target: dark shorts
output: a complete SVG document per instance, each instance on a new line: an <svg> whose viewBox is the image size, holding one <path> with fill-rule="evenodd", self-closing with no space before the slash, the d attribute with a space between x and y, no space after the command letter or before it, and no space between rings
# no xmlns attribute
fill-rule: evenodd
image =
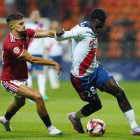
<svg viewBox="0 0 140 140"><path fill-rule="evenodd" d="M97 87L101 92L101 86L107 82L114 77L107 71L102 67L100 66L99 65L91 75L87 77L79 78L76 77L71 74L70 76L72 84L75 89L79 95L82 100L88 102L92 102L96 100L99 100L99 97L97 92L96 89Z"/></svg>
<svg viewBox="0 0 140 140"><path fill-rule="evenodd" d="M39 71L43 71L43 66L41 65L37 65L29 63L27 63L28 69L28 71L32 71L34 68ZM43 56L41 55L31 55L33 56L43 58Z"/></svg>

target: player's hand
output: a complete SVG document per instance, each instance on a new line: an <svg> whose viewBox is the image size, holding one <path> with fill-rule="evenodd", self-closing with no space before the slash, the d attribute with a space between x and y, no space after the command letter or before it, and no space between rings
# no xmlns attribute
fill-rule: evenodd
<svg viewBox="0 0 140 140"><path fill-rule="evenodd" d="M59 73L62 72L63 74L63 70L60 65L56 62L54 66L58 72L57 75L61 74Z"/></svg>
<svg viewBox="0 0 140 140"><path fill-rule="evenodd" d="M58 36L62 36L64 33L64 28L58 28L56 31L56 35Z"/></svg>

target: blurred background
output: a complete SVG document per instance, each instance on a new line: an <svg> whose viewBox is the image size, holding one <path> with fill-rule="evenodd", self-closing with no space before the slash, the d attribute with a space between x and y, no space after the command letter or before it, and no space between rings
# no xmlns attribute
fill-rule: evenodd
<svg viewBox="0 0 140 140"><path fill-rule="evenodd" d="M45 23L49 30L52 21L57 20L61 21L61 25L65 30L69 30L73 27L81 22L88 20L89 16L91 10L95 8L103 8L106 12L108 16L106 21L106 25L103 29L98 36L98 41L97 58L109 72L111 72L118 81L127 80L140 80L140 0L0 0L0 49L2 49L2 45L5 38L9 31L6 23L5 18L9 13L14 12L20 12L26 16L25 21L29 21L29 15L32 11L37 9L40 11L41 17L40 22ZM71 50L70 45L68 48L64 48L63 61L61 65L64 70L64 72L59 79L63 80L69 80L69 72L71 64ZM0 53L0 60L2 58ZM48 53L45 54L45 58Z"/></svg>

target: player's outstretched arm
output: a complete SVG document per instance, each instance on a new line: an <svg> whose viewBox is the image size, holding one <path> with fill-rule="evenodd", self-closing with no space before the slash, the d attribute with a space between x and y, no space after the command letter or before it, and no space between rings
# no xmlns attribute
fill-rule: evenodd
<svg viewBox="0 0 140 140"><path fill-rule="evenodd" d="M46 37L54 38L55 34L55 33L58 35L56 36L60 36L64 34L64 30L65 29L61 28L59 29L59 33L57 33L56 32L56 30L38 30L36 34L35 38L39 38Z"/></svg>
<svg viewBox="0 0 140 140"><path fill-rule="evenodd" d="M35 57L31 55L26 51L25 50L23 54L20 58L19 56L19 59L30 62L30 63L38 65L42 65L46 66L47 65L51 65L55 67L58 72L58 76L60 73L61 72L63 72L63 70L59 64L57 62L49 60L43 59L39 57Z"/></svg>
<svg viewBox="0 0 140 140"><path fill-rule="evenodd" d="M62 41L67 40L73 38L73 36L72 31L67 31L65 32L63 28L60 28L56 30L55 39L57 41Z"/></svg>
<svg viewBox="0 0 140 140"><path fill-rule="evenodd" d="M56 32L55 30L38 30L35 36L35 38L39 38L46 37L54 38L54 36Z"/></svg>

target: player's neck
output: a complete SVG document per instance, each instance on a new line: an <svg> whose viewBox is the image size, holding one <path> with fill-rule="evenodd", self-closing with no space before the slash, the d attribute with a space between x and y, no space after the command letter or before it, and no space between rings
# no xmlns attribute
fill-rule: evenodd
<svg viewBox="0 0 140 140"><path fill-rule="evenodd" d="M17 32L14 30L11 31L11 32L15 37L19 38L23 37L23 34L25 33L21 32Z"/></svg>

